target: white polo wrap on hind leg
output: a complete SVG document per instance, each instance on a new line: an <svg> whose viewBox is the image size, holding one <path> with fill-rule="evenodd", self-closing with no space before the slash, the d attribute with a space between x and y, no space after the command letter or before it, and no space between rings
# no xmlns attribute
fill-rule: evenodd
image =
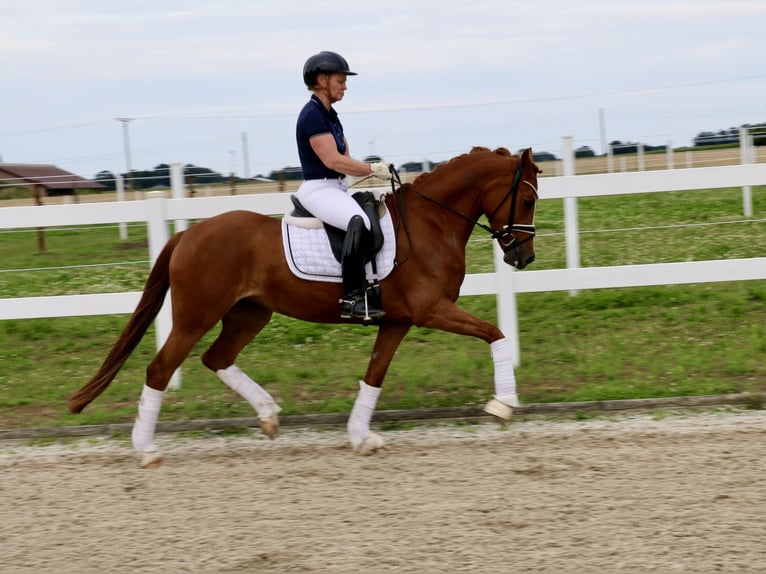
<svg viewBox="0 0 766 574"><path fill-rule="evenodd" d="M267 418L280 412L280 408L270 394L235 365L231 365L230 367L216 371L217 376L228 386L235 391L246 400L256 411L260 418Z"/></svg>
<svg viewBox="0 0 766 574"><path fill-rule="evenodd" d="M359 384L360 389L349 418L347 425L347 429L352 446L357 451L364 442L370 435L370 422L380 394L381 388L372 387L360 379Z"/></svg>
<svg viewBox="0 0 766 574"><path fill-rule="evenodd" d="M138 416L135 420L132 432L132 440L134 448L144 453L155 452L158 450L153 441L157 422L161 408L164 395L164 391L159 391L144 385L138 406Z"/></svg>
<svg viewBox="0 0 766 574"><path fill-rule="evenodd" d="M510 341L506 338L502 338L490 344L490 349L494 364L495 399L511 407L519 407L520 405L517 394L515 376Z"/></svg>

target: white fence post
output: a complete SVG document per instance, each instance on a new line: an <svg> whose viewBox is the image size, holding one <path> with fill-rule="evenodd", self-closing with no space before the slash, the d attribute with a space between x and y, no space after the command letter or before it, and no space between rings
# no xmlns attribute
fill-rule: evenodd
<svg viewBox="0 0 766 574"><path fill-rule="evenodd" d="M673 145L672 141L668 141L666 147L667 169L674 169L674 154Z"/></svg>
<svg viewBox="0 0 766 574"><path fill-rule="evenodd" d="M118 174L115 179L116 187L116 197L119 202L125 201L124 180L122 176ZM122 241L127 239L127 222L119 222L119 236Z"/></svg>
<svg viewBox="0 0 766 574"><path fill-rule="evenodd" d="M169 238L168 225L166 219L166 200L162 191L146 192L148 243L150 259L152 267ZM168 291L163 305L155 320L156 345L158 350L162 348L169 335L172 328L172 308L170 295ZM181 385L181 373L179 367L170 378L169 388L178 389Z"/></svg>
<svg viewBox="0 0 766 574"><path fill-rule="evenodd" d="M747 128L740 128L739 132L740 152L740 159L742 164L747 164L752 163L752 156L751 152L752 148L749 134ZM751 186L742 186L743 215L746 217L751 217L753 213L752 202L752 193Z"/></svg>
<svg viewBox="0 0 766 574"><path fill-rule="evenodd" d="M610 143L607 150L607 173L614 173L614 158L613 147Z"/></svg>
<svg viewBox="0 0 766 574"><path fill-rule="evenodd" d="M564 204L566 253L567 269L580 268L579 232L577 200L576 197L564 197ZM562 141L562 160L564 176L575 176L575 166L572 136L565 136ZM571 290L569 295L577 295L577 290Z"/></svg>
<svg viewBox="0 0 766 574"><path fill-rule="evenodd" d="M183 171L183 165L179 162L173 162L170 166L170 175L172 195L173 199L183 199L185 196L185 185ZM177 219L175 222L175 231L178 232L187 229L188 225L186 220Z"/></svg>
<svg viewBox="0 0 766 574"><path fill-rule="evenodd" d="M570 138L564 141L562 164L567 176L547 178L540 181L540 197L547 200L564 199L568 268L516 272L502 262L495 246L495 273L467 274L459 292L461 296L493 294L497 297L499 327L511 341L514 364L519 364L520 359L516 304L516 293L574 290L731 281L766 280L766 257L671 263L579 268L579 243L576 198L690 190L700 190L763 185L766 181L766 164L760 163L674 170L584 175L574 178L572 143ZM290 207L288 194L281 193L172 200L164 199L165 192L147 192L147 201L128 201L123 204L95 203L0 208L0 230L71 225L94 225L124 222L146 222L148 229L150 258L154 263L169 237L169 222L176 219L202 219L236 209L252 209L267 214L282 214ZM132 313L142 293L133 292L30 297L0 298L0 320L120 314ZM171 329L171 302L167 300L155 323L158 347L163 345ZM171 381L172 388L180 386L180 370Z"/></svg>

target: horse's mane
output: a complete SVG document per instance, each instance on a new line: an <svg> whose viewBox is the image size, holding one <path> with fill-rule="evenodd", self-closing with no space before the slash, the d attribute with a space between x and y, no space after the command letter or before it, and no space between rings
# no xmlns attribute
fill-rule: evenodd
<svg viewBox="0 0 766 574"><path fill-rule="evenodd" d="M499 147L494 150L481 146L473 146L469 152L453 157L448 161L439 165L431 172L421 174L410 184L404 184L407 185L416 185L429 178L440 174L440 171L454 163L458 162L473 154L480 153L494 153L500 156L513 157L513 155L506 147Z"/></svg>

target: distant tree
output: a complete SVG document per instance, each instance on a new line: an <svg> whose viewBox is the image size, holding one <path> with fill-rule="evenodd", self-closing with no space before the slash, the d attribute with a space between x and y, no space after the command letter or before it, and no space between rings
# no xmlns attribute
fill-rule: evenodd
<svg viewBox="0 0 766 574"><path fill-rule="evenodd" d="M541 152L533 152L533 160L541 162L544 161L554 161L557 159L555 155L546 151Z"/></svg>
<svg viewBox="0 0 766 574"><path fill-rule="evenodd" d="M417 173L425 171L431 171L438 165L433 162L426 160L426 170L424 167L423 162L408 162L403 164L399 167L399 171L406 173Z"/></svg>
<svg viewBox="0 0 766 574"><path fill-rule="evenodd" d="M303 179L303 173L301 167L286 167L281 170L276 170L271 172L269 176L270 179L281 180L281 179L294 181Z"/></svg>
<svg viewBox="0 0 766 574"><path fill-rule="evenodd" d="M727 130L719 130L717 133L708 131L702 132L693 139L694 146L716 145L727 144L739 144L739 128L730 128Z"/></svg>
<svg viewBox="0 0 766 574"><path fill-rule="evenodd" d="M187 164L184 168L184 174L187 176L192 176L195 182L201 184L213 184L225 182L225 179L223 175L207 168L194 166L193 164Z"/></svg>
<svg viewBox="0 0 766 574"><path fill-rule="evenodd" d="M749 126L749 131L753 138L754 145L759 146L766 145L766 123L762 123L760 124L756 124L752 126Z"/></svg>
<svg viewBox="0 0 766 574"><path fill-rule="evenodd" d="M614 141L610 143L613 155L628 154L633 154L638 152L638 148L639 144L632 142L626 142Z"/></svg>
<svg viewBox="0 0 766 574"><path fill-rule="evenodd" d="M766 123L758 124L744 124L738 128L730 128L726 130L720 130L717 132L708 131L700 132L693 140L694 146L716 145L727 144L739 144L739 134L740 128L746 128L753 137L753 141L754 145L766 145Z"/></svg>
<svg viewBox="0 0 766 574"><path fill-rule="evenodd" d="M588 146L583 146L576 149L574 153L575 153L575 158L595 157L595 154L592 149Z"/></svg>
<svg viewBox="0 0 766 574"><path fill-rule="evenodd" d="M102 171L97 173L94 180L104 186L106 190L113 191L116 189L116 177L112 172L108 171Z"/></svg>

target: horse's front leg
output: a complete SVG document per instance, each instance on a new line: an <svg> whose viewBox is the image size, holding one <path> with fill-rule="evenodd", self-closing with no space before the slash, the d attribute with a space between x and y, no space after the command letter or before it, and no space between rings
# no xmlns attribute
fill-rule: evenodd
<svg viewBox="0 0 766 574"><path fill-rule="evenodd" d="M379 329L368 368L364 380L359 381L360 389L348 420L347 429L352 448L360 454L372 454L381 449L385 446L383 438L370 430L370 422L376 406L381 390L382 383L391 361L400 343L410 328L410 324L384 323Z"/></svg>
<svg viewBox="0 0 766 574"><path fill-rule="evenodd" d="M437 304L417 325L446 331L458 334L480 338L490 344L490 350L494 365L494 379L495 395L484 407L484 411L504 421L511 420L513 408L520 406L517 394L515 377L510 342L498 327L486 321L480 319L463 310L450 300L444 299Z"/></svg>

